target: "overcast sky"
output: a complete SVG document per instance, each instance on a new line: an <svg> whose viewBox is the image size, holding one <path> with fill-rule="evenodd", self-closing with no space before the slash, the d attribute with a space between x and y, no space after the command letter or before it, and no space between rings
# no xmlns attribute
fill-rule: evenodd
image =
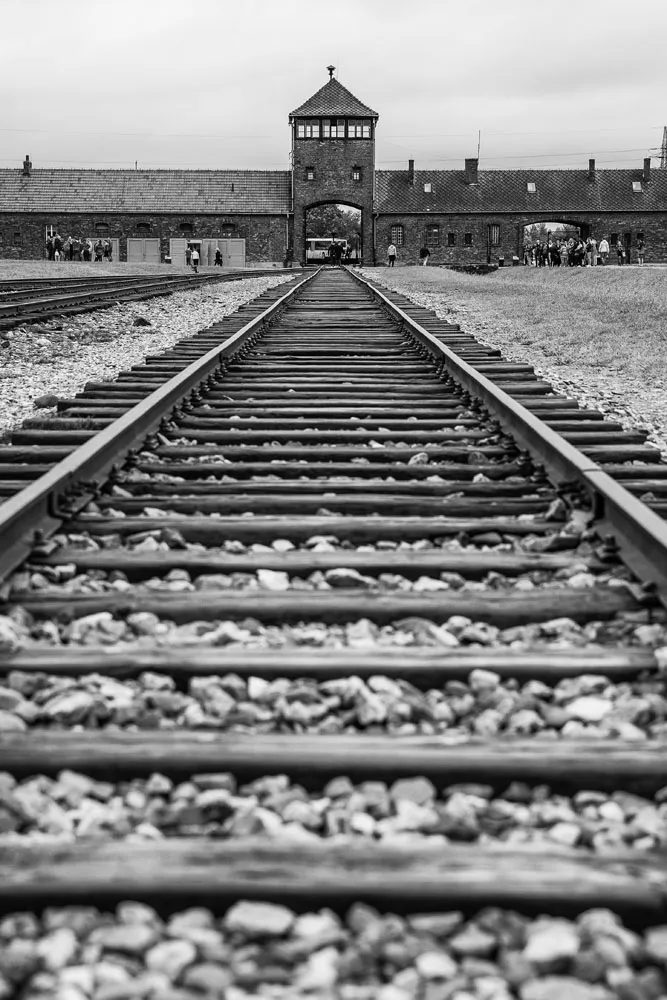
<svg viewBox="0 0 667 1000"><path fill-rule="evenodd" d="M327 82L327 64L334 63L339 81L380 114L375 158L379 169L404 168L411 156L419 169L462 169L464 156L475 156L481 128L481 167L585 167L592 156L601 167L640 166L653 147L660 147L667 120L665 42L667 35L667 0L357 0L19 0L0 0L0 167L18 166L28 152L35 167L159 167L288 169L288 114Z"/></svg>

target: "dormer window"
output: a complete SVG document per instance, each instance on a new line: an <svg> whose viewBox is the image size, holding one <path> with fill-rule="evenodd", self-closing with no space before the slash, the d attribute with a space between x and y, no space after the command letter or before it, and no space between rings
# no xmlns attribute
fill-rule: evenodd
<svg viewBox="0 0 667 1000"><path fill-rule="evenodd" d="M527 182L527 192L532 194L537 192L536 191L536 183L534 182Z"/></svg>
<svg viewBox="0 0 667 1000"><path fill-rule="evenodd" d="M297 137L302 139L305 138L319 138L320 134L320 124L319 119L301 121L297 125Z"/></svg>
<svg viewBox="0 0 667 1000"><path fill-rule="evenodd" d="M430 182L425 182L423 186L423 189L425 193L432 193L432 183Z"/></svg>
<svg viewBox="0 0 667 1000"><path fill-rule="evenodd" d="M634 193L641 193L642 191L642 182L637 180L632 182L632 188Z"/></svg>

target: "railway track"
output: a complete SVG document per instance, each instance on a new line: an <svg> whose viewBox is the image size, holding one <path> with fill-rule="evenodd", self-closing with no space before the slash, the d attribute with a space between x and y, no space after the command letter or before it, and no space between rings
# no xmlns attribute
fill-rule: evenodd
<svg viewBox="0 0 667 1000"><path fill-rule="evenodd" d="M275 273L275 271L258 269L253 271L163 275L97 276L74 279L27 279L0 281L0 331L11 329L22 324L95 310L126 302L167 295L213 281L232 281Z"/></svg>
<svg viewBox="0 0 667 1000"><path fill-rule="evenodd" d="M115 963L146 989L89 978L87 996L245 996L529 1000L658 997L664 992L667 871L664 861L667 709L657 647L664 645L667 549L664 501L667 467L644 440L554 392L526 366L508 362L455 327L341 269L322 269L259 301L227 340L228 323L62 403L53 423L27 426L0 455L0 472L28 485L0 507L3 573L0 678L0 791L0 905L7 913L39 913L43 907L121 905L113 921L82 910L50 910L48 919L12 916L0 929L17 955L0 973L19 986L80 984L70 967Z"/></svg>

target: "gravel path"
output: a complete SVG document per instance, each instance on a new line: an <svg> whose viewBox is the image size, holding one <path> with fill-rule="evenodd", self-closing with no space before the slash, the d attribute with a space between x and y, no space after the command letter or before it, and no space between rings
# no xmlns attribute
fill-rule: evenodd
<svg viewBox="0 0 667 1000"><path fill-rule="evenodd" d="M86 382L92 379L113 379L119 371L144 361L147 355L167 350L178 341L212 325L273 286L291 280L294 275L277 273L275 277L251 278L228 285L211 284L195 290L118 306L78 316L30 324L4 333L0 353L0 437L34 412L33 400L45 395L69 397L82 390ZM137 316L148 320L151 326L132 326ZM55 415L55 408L45 408L39 413Z"/></svg>
<svg viewBox="0 0 667 1000"><path fill-rule="evenodd" d="M152 908L137 902L121 902L113 915L90 907L48 908L40 917L27 913L10 914L0 922L0 998L27 997L73 1000L129 1000L139 996L166 1000L201 1000L202 996L230 1000L302 1000L524 1000L660 1000L667 989L667 927L651 927L641 934L628 929L610 910L587 910L574 921L541 916L533 920L513 912L489 907L467 921L461 912L407 915L382 914L363 903L352 906L343 921L329 909L298 915L283 905L240 900L220 920L202 906L174 914L165 923Z"/></svg>

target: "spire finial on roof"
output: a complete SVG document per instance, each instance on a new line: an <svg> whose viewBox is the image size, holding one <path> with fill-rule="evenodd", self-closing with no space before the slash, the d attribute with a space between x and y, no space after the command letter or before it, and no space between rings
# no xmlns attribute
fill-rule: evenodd
<svg viewBox="0 0 667 1000"><path fill-rule="evenodd" d="M329 72L330 79L333 79L333 74L335 70L336 67L330 64L327 68Z"/></svg>

